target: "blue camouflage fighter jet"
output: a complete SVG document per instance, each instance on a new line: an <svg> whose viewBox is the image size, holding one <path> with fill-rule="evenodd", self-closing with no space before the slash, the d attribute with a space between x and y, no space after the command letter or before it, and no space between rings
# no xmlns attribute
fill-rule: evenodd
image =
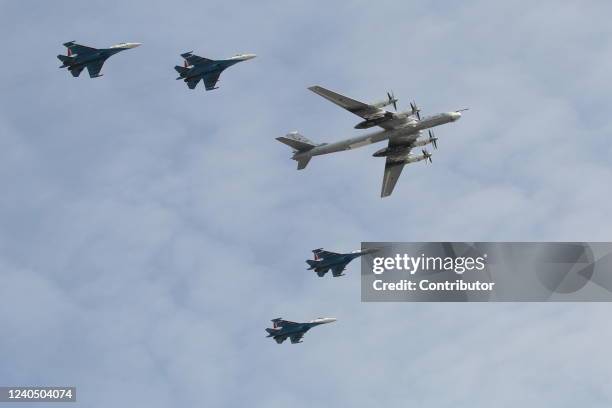
<svg viewBox="0 0 612 408"><path fill-rule="evenodd" d="M229 67L239 62L249 60L255 58L256 54L239 54L231 58L219 60L214 60L198 56L191 51L180 55L184 60L184 66L175 66L175 70L179 73L177 80L183 80L190 89L194 89L201 79L203 80L206 91L217 89L216 85L222 72Z"/></svg>
<svg viewBox="0 0 612 408"><path fill-rule="evenodd" d="M319 277L323 277L331 268L333 277L344 276L343 272L348 264L354 259L377 251L380 249L374 248L367 249L360 251L354 251L350 253L337 253L324 250L321 247L312 251L314 255L314 260L306 260L306 263L310 266L308 270L314 270Z"/></svg>
<svg viewBox="0 0 612 408"><path fill-rule="evenodd" d="M103 48L99 49L78 44L74 40L63 44L67 49L67 55L58 55L57 57L63 64L58 68L67 68L74 77L78 77L83 69L87 68L90 77L93 78L101 77L100 72L104 63L110 56L127 49L138 47L142 43L120 43L107 48Z"/></svg>
<svg viewBox="0 0 612 408"><path fill-rule="evenodd" d="M301 343L305 333L313 327L323 324L335 322L336 318L327 317L329 318L319 318L306 322L295 322L284 320L281 318L272 319L273 327L265 329L268 334L268 337L273 337L275 341L279 344L283 343L288 338L290 339L292 344Z"/></svg>

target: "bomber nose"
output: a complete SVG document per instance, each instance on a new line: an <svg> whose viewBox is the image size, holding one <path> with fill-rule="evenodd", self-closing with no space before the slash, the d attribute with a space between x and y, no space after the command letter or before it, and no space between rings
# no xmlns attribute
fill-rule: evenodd
<svg viewBox="0 0 612 408"><path fill-rule="evenodd" d="M452 112L449 114L451 118L452 121L455 121L461 118L461 113L456 111L457 112Z"/></svg>

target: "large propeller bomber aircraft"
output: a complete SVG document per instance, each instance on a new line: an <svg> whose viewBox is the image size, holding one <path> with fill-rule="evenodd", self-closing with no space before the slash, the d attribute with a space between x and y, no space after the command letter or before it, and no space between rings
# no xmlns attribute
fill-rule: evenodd
<svg viewBox="0 0 612 408"><path fill-rule="evenodd" d="M410 105L410 110L402 112L391 112L382 108L392 104L395 108L397 99L389 92L387 102L371 104L363 103L319 86L312 86L310 90L341 107L361 117L363 121L358 123L354 128L363 129L379 126L382 130L332 143L315 143L296 132L289 133L276 139L294 149L292 159L298 162L298 170L304 169L313 156L328 154L352 149L387 140L388 146L373 153L373 157L386 157L385 167L381 193L381 198L391 195L405 164L421 161L432 162L432 155L424 148L421 155L410 154L413 148L430 144L436 149L438 145L437 140L430 128L456 121L461 118L463 109L450 112L441 113L426 117L421 117L420 110L414 101ZM422 134L424 130L428 130L427 137Z"/></svg>

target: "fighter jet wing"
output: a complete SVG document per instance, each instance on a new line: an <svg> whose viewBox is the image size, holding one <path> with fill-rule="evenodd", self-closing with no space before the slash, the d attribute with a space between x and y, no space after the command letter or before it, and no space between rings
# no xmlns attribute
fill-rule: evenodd
<svg viewBox="0 0 612 408"><path fill-rule="evenodd" d="M316 249L312 251L314 253L315 257L315 259L324 259L331 256L337 256L341 254L333 252L320 249Z"/></svg>
<svg viewBox="0 0 612 408"><path fill-rule="evenodd" d="M294 325L298 325L298 323L281 319L280 318L278 319L274 319L272 320L274 329L275 328L282 327L289 327Z"/></svg>
<svg viewBox="0 0 612 408"><path fill-rule="evenodd" d="M211 64L215 61L202 57L196 55L191 52L187 52L180 55L191 65L199 65L199 66Z"/></svg>
<svg viewBox="0 0 612 408"><path fill-rule="evenodd" d="M77 66L73 67L70 71L74 78L75 77L79 77L79 76L84 68L84 66L82 65Z"/></svg>
<svg viewBox="0 0 612 408"><path fill-rule="evenodd" d="M352 113L366 120L375 118L379 118L388 115L393 115L393 114L375 106L364 103L350 98L319 86L313 86L308 89ZM381 122L378 126L382 126Z"/></svg>
<svg viewBox="0 0 612 408"><path fill-rule="evenodd" d="M193 78L195 79L191 79L186 82L189 89L194 89L197 85L199 82L201 78Z"/></svg>
<svg viewBox="0 0 612 408"><path fill-rule="evenodd" d="M295 344L296 343L300 343L304 335L303 331L302 333L297 333L290 336L291 343Z"/></svg>
<svg viewBox="0 0 612 408"><path fill-rule="evenodd" d="M384 174L381 193L381 197L385 197L391 195L404 167L405 163L397 160L398 157L407 156L413 147L409 144L404 147L405 148L399 150L393 155L386 158ZM393 146L391 139L389 142L389 147Z"/></svg>
<svg viewBox="0 0 612 408"><path fill-rule="evenodd" d="M342 266L337 266L333 268L332 269L332 273L334 277L338 277L343 275L343 271L345 270L346 265L340 265Z"/></svg>
<svg viewBox="0 0 612 408"><path fill-rule="evenodd" d="M279 344L282 344L287 338L287 336L277 336L275 338L274 336L274 340Z"/></svg>
<svg viewBox="0 0 612 408"><path fill-rule="evenodd" d="M65 46L69 49L71 54L85 54L92 53L98 51L98 49L91 47L81 45L74 42L68 42L63 44Z"/></svg>
<svg viewBox="0 0 612 408"><path fill-rule="evenodd" d="M324 268L326 269L317 269L316 272L319 277L324 277L327 272L329 272L329 268Z"/></svg>
<svg viewBox="0 0 612 408"><path fill-rule="evenodd" d="M213 71L215 72L208 73L203 76L205 87L207 91L210 90L216 89L215 85L220 77L221 71Z"/></svg>
<svg viewBox="0 0 612 408"><path fill-rule="evenodd" d="M100 72L105 61L103 60L97 60L86 65L90 77L93 78L100 76Z"/></svg>

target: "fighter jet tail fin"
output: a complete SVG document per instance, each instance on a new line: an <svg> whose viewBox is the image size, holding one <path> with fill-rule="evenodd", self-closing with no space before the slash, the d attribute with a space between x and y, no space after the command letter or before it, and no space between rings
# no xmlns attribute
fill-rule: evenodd
<svg viewBox="0 0 612 408"><path fill-rule="evenodd" d="M180 79L184 77L189 70L188 68L181 66L174 66L175 70L179 73L180 77L176 79Z"/></svg>
<svg viewBox="0 0 612 408"><path fill-rule="evenodd" d="M64 64L59 68L64 68L69 66L73 61L75 57L71 56L62 55L58 55L57 58Z"/></svg>

